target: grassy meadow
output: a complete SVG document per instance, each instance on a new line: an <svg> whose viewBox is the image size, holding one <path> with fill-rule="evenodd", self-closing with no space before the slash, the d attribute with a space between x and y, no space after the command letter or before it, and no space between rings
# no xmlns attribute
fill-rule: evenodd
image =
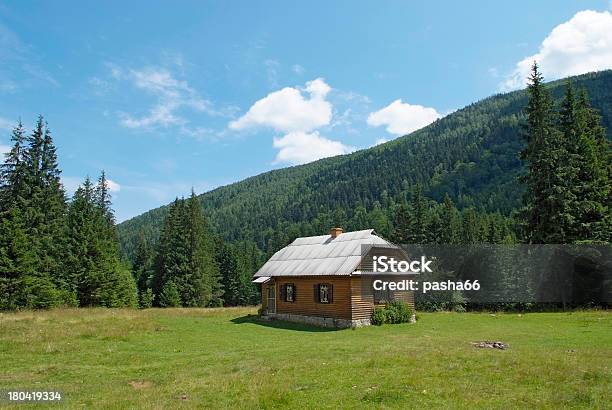
<svg viewBox="0 0 612 410"><path fill-rule="evenodd" d="M502 314L474 313L421 313L417 324L388 325L350 330L327 330L282 323L259 323L254 316L257 308L224 308L220 309L113 310L109 309L59 310L0 314L0 389L61 390L65 400L54 408L240 408L432 408L609 408L612 391L612 311L594 311L563 313ZM471 341L500 340L511 345L508 350L474 348ZM18 407L33 408L50 406L37 404Z"/></svg>

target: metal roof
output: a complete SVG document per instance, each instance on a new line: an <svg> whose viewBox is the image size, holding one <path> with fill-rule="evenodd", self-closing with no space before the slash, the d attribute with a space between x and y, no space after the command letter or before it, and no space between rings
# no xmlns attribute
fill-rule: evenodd
<svg viewBox="0 0 612 410"><path fill-rule="evenodd" d="M335 238L327 235L297 238L289 245L275 253L253 277L276 276L349 275L358 267L362 258L362 245L369 245L396 246L374 234L373 228L366 230L342 233Z"/></svg>

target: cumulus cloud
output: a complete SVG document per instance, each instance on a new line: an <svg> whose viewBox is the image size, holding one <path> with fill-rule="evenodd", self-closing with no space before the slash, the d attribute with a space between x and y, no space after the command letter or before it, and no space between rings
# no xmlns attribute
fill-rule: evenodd
<svg viewBox="0 0 612 410"><path fill-rule="evenodd" d="M6 145L0 144L0 163L3 162L4 158L4 155L10 151L11 147L10 147Z"/></svg>
<svg viewBox="0 0 612 410"><path fill-rule="evenodd" d="M518 62L514 70L499 86L501 91L508 91L524 87L533 62L537 61L546 79L553 79L595 71L612 68L612 14L607 11L600 12L589 10L585 10L577 13L568 21L555 27L540 45L538 53L527 57Z"/></svg>
<svg viewBox="0 0 612 410"><path fill-rule="evenodd" d="M367 119L367 123L372 126L386 126L387 132L396 135L404 135L423 127L442 117L434 108L426 107L419 105L414 105L407 103L403 103L401 99L397 99L387 106L377 111L370 113Z"/></svg>
<svg viewBox="0 0 612 410"><path fill-rule="evenodd" d="M265 97L255 102L245 115L234 121L230 122L229 128L235 130L243 130L263 126L287 133L297 131L307 132L330 123L332 116L332 105L324 99L331 89L321 77L307 83L304 90L292 87L287 87L269 94ZM303 96L305 91L308 97Z"/></svg>
<svg viewBox="0 0 612 410"><path fill-rule="evenodd" d="M229 124L230 130L245 130L263 127L271 128L285 135L273 138L273 147L279 150L274 163L302 164L326 157L349 153L355 148L322 136L317 129L329 125L332 119L333 106L326 98L332 89L321 77L306 83L304 88L287 87L269 94L265 97L255 102L243 116Z"/></svg>
<svg viewBox="0 0 612 410"><path fill-rule="evenodd" d="M274 163L304 164L322 158L350 153L354 148L345 145L339 141L330 140L320 135L318 131L310 133L299 131L295 131L287 134L280 138L274 138L273 146L279 150Z"/></svg>

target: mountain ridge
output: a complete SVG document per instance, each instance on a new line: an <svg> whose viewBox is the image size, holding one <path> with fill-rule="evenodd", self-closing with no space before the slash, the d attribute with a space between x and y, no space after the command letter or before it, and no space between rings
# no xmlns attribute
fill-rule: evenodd
<svg viewBox="0 0 612 410"><path fill-rule="evenodd" d="M522 188L515 182L523 166L517 155L524 145L520 128L527 96L525 89L508 93L499 93L470 104L414 132L385 143L344 155L325 158L306 164L268 171L212 190L198 196L209 219L213 231L228 240L253 240L263 249L271 231L283 224L301 224L318 219L330 220L328 215L335 212L350 214L360 205L369 211L378 205L384 209L395 202L404 200L416 183L421 184L427 196L438 202L448 194L460 208L473 207L480 211L508 214L519 205ZM587 88L593 106L599 110L610 139L612 128L612 69L568 78L576 88ZM166 211L166 205L151 210L121 223L117 228L124 253L132 257L137 231L142 230L155 243ZM546 83L556 101L561 97L566 78Z"/></svg>

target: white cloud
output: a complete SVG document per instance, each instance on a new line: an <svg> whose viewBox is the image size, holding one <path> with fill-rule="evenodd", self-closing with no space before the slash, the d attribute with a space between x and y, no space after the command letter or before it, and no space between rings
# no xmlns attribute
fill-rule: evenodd
<svg viewBox="0 0 612 410"><path fill-rule="evenodd" d="M0 144L0 162L1 164L4 160L4 154L8 153L10 151L11 147L8 147L10 146Z"/></svg>
<svg viewBox="0 0 612 410"><path fill-rule="evenodd" d="M350 153L354 148L346 145L339 141L329 139L321 135L317 129L331 124L333 112L333 106L326 98L332 89L321 77L306 83L304 88L292 87L287 87L269 94L265 97L255 102L243 116L229 124L229 130L246 130L262 127L269 127L285 135L273 138L273 147L279 150L273 163L302 164L326 157Z"/></svg>
<svg viewBox="0 0 612 410"><path fill-rule="evenodd" d="M383 138L378 138L372 146L376 146L382 144L383 144L390 141L389 139Z"/></svg>
<svg viewBox="0 0 612 410"><path fill-rule="evenodd" d="M538 53L527 57L517 63L515 69L500 85L500 90L508 91L524 87L533 62L537 61L545 78L550 80L578 74L612 68L612 14L607 11L600 12L589 10L585 10L577 13L568 21L555 27L541 44Z"/></svg>
<svg viewBox="0 0 612 410"><path fill-rule="evenodd" d="M280 138L274 138L273 146L279 150L274 163L289 163L294 165L307 163L319 159L336 155L347 154L355 149L345 145L338 141L331 140L319 135L318 130L310 133L299 131L295 131L287 134Z"/></svg>
<svg viewBox="0 0 612 410"><path fill-rule="evenodd" d="M433 108L403 103L401 99L397 99L387 106L377 111L370 113L367 119L367 123L372 126L386 126L387 132L396 135L404 135L421 128L429 124L443 116Z"/></svg>
<svg viewBox="0 0 612 410"><path fill-rule="evenodd" d="M137 115L133 113L119 112L120 122L125 128L151 130L173 128L179 134L190 136L205 137L209 136L209 132L203 133L203 127L193 126L188 118L188 114L203 113L215 117L227 117L232 118L237 110L234 106L217 107L210 101L201 97L199 93L184 80L177 78L168 68L156 66L150 66L139 69L125 69L113 63L104 63L109 71L109 80L126 82L155 98L155 102L148 108L145 114ZM93 77L90 81L97 95L102 95L111 89L110 83L103 79Z"/></svg>
<svg viewBox="0 0 612 410"><path fill-rule="evenodd" d="M85 178L78 177L72 176L61 176L61 182L68 195L72 196L77 189L83 184ZM116 193L121 190L121 186L113 180L107 179L106 183L108 190L112 193ZM93 184L97 181L92 180Z"/></svg>
<svg viewBox="0 0 612 410"><path fill-rule="evenodd" d="M111 193L116 193L120 191L121 189L121 185L112 180L108 179L107 178L106 185L108 189Z"/></svg>
<svg viewBox="0 0 612 410"><path fill-rule="evenodd" d="M166 68L150 67L139 70L132 69L125 72L116 66L111 66L111 75L116 78L124 78L132 82L134 86L156 97L158 101L149 111L146 115L136 118L128 114L123 113L121 124L129 128L144 128L165 127L189 122L176 112L180 109L187 107L200 112L204 112L210 115L221 115L212 106L211 102L200 97L197 92L184 81L177 80Z"/></svg>
<svg viewBox="0 0 612 410"><path fill-rule="evenodd" d="M244 130L263 126L270 127L278 131L288 133L298 131L308 132L330 123L332 115L332 105L324 99L331 89L321 77L307 83L304 90L292 87L287 87L269 94L265 97L255 102L248 112L237 120L230 122L229 128L235 130ZM309 94L309 98L305 98L303 91Z"/></svg>

